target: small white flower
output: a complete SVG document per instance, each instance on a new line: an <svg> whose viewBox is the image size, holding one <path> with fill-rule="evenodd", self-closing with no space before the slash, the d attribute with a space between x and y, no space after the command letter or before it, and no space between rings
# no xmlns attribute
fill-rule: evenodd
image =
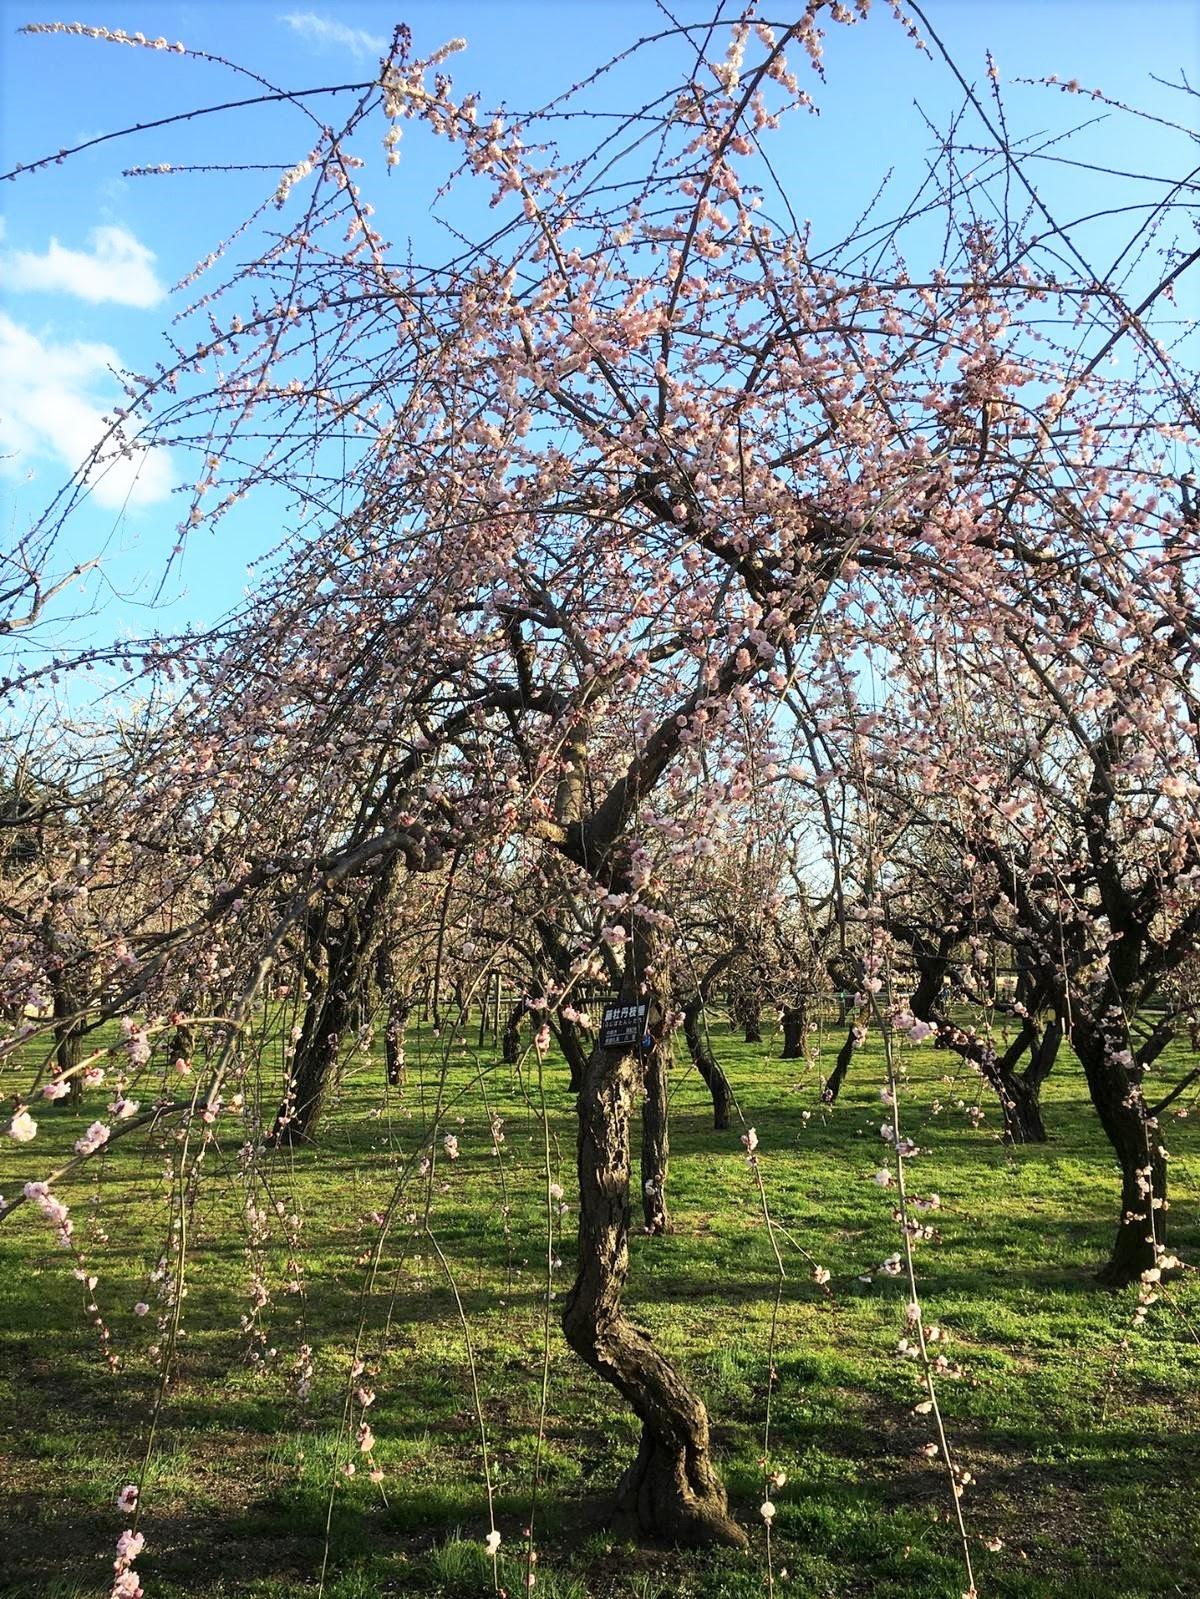
<svg viewBox="0 0 1200 1599"><path fill-rule="evenodd" d="M8 1131L11 1138L18 1143L28 1143L36 1136L37 1124L27 1110L21 1110L12 1117Z"/></svg>
<svg viewBox="0 0 1200 1599"><path fill-rule="evenodd" d="M498 1530L493 1528L486 1536L484 1542L486 1551L489 1556L495 1557L500 1546L501 1542L501 1535Z"/></svg>

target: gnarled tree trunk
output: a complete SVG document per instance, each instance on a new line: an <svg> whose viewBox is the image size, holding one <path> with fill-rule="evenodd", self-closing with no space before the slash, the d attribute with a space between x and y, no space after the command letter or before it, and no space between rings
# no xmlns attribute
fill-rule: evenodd
<svg viewBox="0 0 1200 1599"><path fill-rule="evenodd" d="M338 986L339 973L331 970L329 981L310 994L289 1075L284 1099L276 1119L274 1134L278 1141L289 1145L312 1139L324 1108L328 1090L336 1069L342 1038L350 1026L351 1001L345 990ZM332 949L329 956L331 969L342 964Z"/></svg>
<svg viewBox="0 0 1200 1599"><path fill-rule="evenodd" d="M1056 1017L1045 1024L1039 1033L1037 1022L1028 1020L1009 1049L995 1060L990 1071L985 1070L1001 1101L1006 1139L1015 1144L1043 1143L1048 1140L1041 1109L1040 1092L1054 1065L1062 1039L1062 1028ZM1030 1055L1029 1063L1022 1073L1015 1071L1015 1063L1027 1047Z"/></svg>
<svg viewBox="0 0 1200 1599"><path fill-rule="evenodd" d="M714 1130L725 1130L729 1126L733 1097L729 1082L723 1070L712 1054L701 1024L703 1001L698 992L685 1004L683 1012L683 1030L689 1053L698 1073L708 1088L713 1104Z"/></svg>
<svg viewBox="0 0 1200 1599"><path fill-rule="evenodd" d="M729 1515L725 1490L712 1459L707 1411L674 1369L625 1315L621 1301L628 1273L630 1217L630 1122L641 1066L634 1052L605 1049L597 1042L588 1065L578 1102L579 1248L577 1276L566 1300L562 1323L568 1343L588 1365L626 1397L643 1423L638 1457L622 1476L617 1495L617 1521L622 1528L692 1546L723 1544L744 1548L747 1538Z"/></svg>
<svg viewBox="0 0 1200 1599"><path fill-rule="evenodd" d="M400 857L394 856L381 863L360 906L327 900L306 931L310 995L273 1135L282 1143L292 1144L312 1139L324 1107L329 1087L336 1071L343 1037L355 1031L360 999L368 987L379 941L384 932L383 916Z"/></svg>
<svg viewBox="0 0 1200 1599"><path fill-rule="evenodd" d="M1077 1017L1071 1040L1085 1073L1093 1103L1120 1166L1122 1177L1122 1209L1110 1259L1097 1276L1106 1286L1121 1287L1139 1279L1144 1271L1156 1265L1158 1250L1165 1242L1166 1160L1157 1126L1146 1105L1126 1028L1114 1017L1110 1026Z"/></svg>

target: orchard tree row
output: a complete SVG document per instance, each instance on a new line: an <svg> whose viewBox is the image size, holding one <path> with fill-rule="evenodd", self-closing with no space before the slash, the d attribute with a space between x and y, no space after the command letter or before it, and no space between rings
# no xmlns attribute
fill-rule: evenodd
<svg viewBox="0 0 1200 1599"><path fill-rule="evenodd" d="M445 72L454 44L423 56L401 27L374 81L290 107L303 147L235 241L195 274L171 366L136 378L103 443L9 561L8 632L43 639L62 578L56 542L107 461L166 442L198 460L178 545L253 516L280 516L281 553L240 608L214 629L67 656L12 655L3 804L5 1081L29 1179L5 1211L37 1206L70 1242L70 1184L116 1140L191 1132L183 1190L233 1118L253 1160L293 1143L320 1148L323 1109L347 1050L377 1034L389 1084L403 1089L407 1028L489 1029L507 1059L557 1043L578 1115L578 1259L561 1318L567 1343L634 1408L644 1432L618 1498L640 1529L687 1543L738 1542L699 1398L622 1309L632 1229L669 1233L669 1080L690 1062L708 1084L719 1129L737 1104L708 1032L718 1003L752 1039L764 1025L833 1102L866 1035L935 1046L967 1065L1014 1146L1046 1138L1039 1093L1049 1073L1080 1071L1120 1172L1105 1284L1152 1280L1168 1265L1165 1112L1192 1081L1161 1087L1155 1062L1196 1021L1200 972L1200 527L1186 466L1198 422L1187 329L1170 321L1174 283L1193 263L1176 188L1149 178L1118 269L1097 275L1082 226L1050 209L993 85L964 88L973 170L947 133L908 201L882 200L846 239L818 240L798 217L805 198L779 174L821 64L823 34L867 13L813 0L786 27L730 12L641 41L671 87L618 120L596 116L592 79L540 114L488 113ZM441 153L459 224L442 259L416 262L382 232L371 175L399 155L401 133ZM51 1100L99 1107L66 1166L44 1170L35 1131ZM125 683L44 738L56 683L86 667ZM289 1029L278 1079L254 1064L264 1018ZM602 1014L619 1003L645 1017L633 1043L606 1046ZM934 54L937 37L916 12L903 28Z"/></svg>

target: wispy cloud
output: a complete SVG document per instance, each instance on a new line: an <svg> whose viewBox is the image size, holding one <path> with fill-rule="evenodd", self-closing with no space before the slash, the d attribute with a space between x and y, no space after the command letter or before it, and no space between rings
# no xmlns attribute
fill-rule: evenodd
<svg viewBox="0 0 1200 1599"><path fill-rule="evenodd" d="M315 47L324 50L341 49L347 51L357 60L378 59L387 49L387 39L321 16L313 12L295 12L282 15L280 20Z"/></svg>
<svg viewBox="0 0 1200 1599"><path fill-rule="evenodd" d="M49 341L0 312L0 391L4 396L0 422L0 470L10 477L33 472L39 461L52 461L69 472L77 471L105 432L104 407L115 403L116 385L111 372L121 364L112 347L95 343ZM132 455L99 465L92 476L92 489L99 506L112 509L156 503L167 497L178 479L167 451L135 449Z"/></svg>
<svg viewBox="0 0 1200 1599"><path fill-rule="evenodd" d="M92 303L110 302L140 308L149 308L161 302L166 291L154 272L155 255L126 229L118 226L101 226L89 234L90 250L76 250L64 247L53 237L45 254L20 251L9 252L0 257L0 282L7 290L67 293Z"/></svg>

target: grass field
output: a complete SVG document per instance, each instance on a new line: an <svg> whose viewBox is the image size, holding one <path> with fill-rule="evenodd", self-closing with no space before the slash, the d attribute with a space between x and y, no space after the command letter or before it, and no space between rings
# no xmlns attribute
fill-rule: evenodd
<svg viewBox="0 0 1200 1599"><path fill-rule="evenodd" d="M536 1060L515 1073L487 1049L456 1045L443 1072L440 1039L413 1031L406 1093L386 1095L378 1060L359 1056L348 1066L319 1149L273 1154L253 1187L238 1154L246 1131L237 1117L221 1118L187 1227L187 1286L178 1349L143 1485L141 1576L149 1599L238 1595L283 1599L315 1594L324 1560L329 1599L491 1593L487 1500L470 1353L481 1397L505 1588L522 1591L544 1363L549 1385L537 1511L537 1594L552 1599L740 1599L766 1590L761 1467L778 1270L737 1129L714 1134L701 1083L680 1066L673 1095L670 1237L634 1239L629 1306L705 1397L734 1510L752 1535L752 1553L692 1555L620 1544L604 1530L603 1505L637 1440L632 1415L565 1349L554 1312L546 1346L546 1144L567 1205L573 1200L573 1104L558 1060L546 1062L543 1123ZM1050 1144L1014 1152L1001 1145L988 1092L941 1053L908 1053L904 1128L926 1151L910 1163L911 1189L942 1201L916 1257L927 1321L946 1330L945 1354L962 1373L939 1387L955 1459L975 1478L962 1497L980 1595L1027 1599L1200 1595L1200 1294L1189 1272L1135 1329L1136 1290L1111 1295L1092 1282L1114 1233L1118 1179L1073 1060L1064 1055L1045 1092ZM816 1072L735 1040L721 1023L713 1040L760 1142L761 1170L787 1273L779 1300L769 1461L788 1481L773 1492L776 1591L830 1599L958 1599L965 1585L945 1470L921 1452L932 1433L914 1365L895 1353L905 1329L906 1282L872 1270L901 1247L891 1190L879 1187L882 1060L873 1043L860 1053L838 1106L822 1107ZM0 1226L0 1592L12 1599L89 1599L109 1593L118 1488L138 1477L155 1400L161 1288L149 1279L170 1225L165 1170L181 1146L165 1133L151 1148L127 1139L64 1190L120 1367L107 1369L72 1261L29 1205ZM1170 1118L1172 1247L1186 1260L1200 1258L1200 1112ZM1 1150L0 1193L40 1176L102 1110L103 1094L80 1111L45 1107L37 1141ZM377 1397L369 1415L383 1482L372 1483L344 1417L355 1346ZM426 1183L415 1171L440 1089L443 1104L427 1234ZM557 1294L571 1281L574 1207L554 1219ZM246 1221L246 1199L284 1213L258 1243ZM372 1292L364 1293L381 1211L392 1214ZM311 1392L297 1392L302 1345L311 1349ZM1161 1069L1168 1082L1188 1064L1181 1045ZM271 1291L249 1331L256 1279ZM441 1133L458 1137L459 1159L445 1158Z"/></svg>

